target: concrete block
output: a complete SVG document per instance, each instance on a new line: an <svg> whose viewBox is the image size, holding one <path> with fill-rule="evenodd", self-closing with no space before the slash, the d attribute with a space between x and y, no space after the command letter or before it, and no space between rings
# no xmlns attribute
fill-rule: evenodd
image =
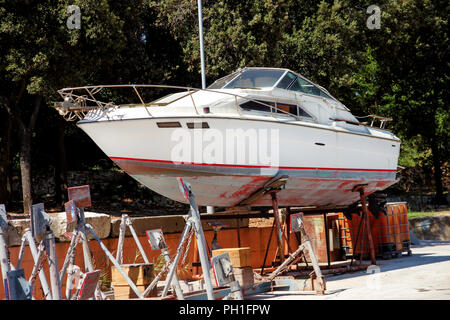
<svg viewBox="0 0 450 320"><path fill-rule="evenodd" d="M185 226L185 220L182 215L174 215L172 216L162 216L140 217L135 218L131 217L132 225L138 236L145 235L145 231L152 229L157 229L161 228L164 234L182 232ZM121 218L113 218L111 221L111 237L119 237ZM129 228L127 226L126 231L126 236L132 236Z"/></svg>
<svg viewBox="0 0 450 320"><path fill-rule="evenodd" d="M13 220L9 220L8 222L8 226L6 243L7 243L9 247L18 246L20 246L22 237L26 229L30 228L30 219L15 219Z"/></svg>
<svg viewBox="0 0 450 320"><path fill-rule="evenodd" d="M85 212L85 217L86 223L91 225L94 231L100 239L104 239L109 237L111 229L111 217L105 214L90 212ZM68 224L65 212L60 212L56 213L49 214L51 218L50 227L54 233L57 240L61 242L69 242L70 240L63 235L67 232L69 233L73 232L75 225L73 222ZM95 238L88 232L88 239L91 240Z"/></svg>
<svg viewBox="0 0 450 320"><path fill-rule="evenodd" d="M181 233L185 226L185 220L188 215L169 215L167 216L159 216L137 217L130 217L133 226L138 236L145 235L146 230L161 228L164 234L173 233ZM212 215L209 214L205 216L211 217L213 215L214 219L201 219L203 231L211 231L214 229L207 222L220 222L228 226L222 229L226 229L237 228L238 223L236 219L220 219L220 214ZM120 217L112 217L111 222L111 237L119 237L121 219ZM249 218L245 218L243 219L239 219L239 226L242 228L246 228L249 224ZM126 232L126 236L132 236L127 226ZM204 213L200 216L203 217Z"/></svg>
<svg viewBox="0 0 450 320"><path fill-rule="evenodd" d="M220 230L237 228L238 224L237 219L220 219L220 215L213 215L214 219L202 219L203 214L201 217L203 231L213 231L213 227L208 224L208 222L219 222L224 224L228 226L221 228L223 229ZM247 228L249 225L249 218L242 218L240 219L239 220L239 227L242 228ZM210 216L212 215L207 215Z"/></svg>
<svg viewBox="0 0 450 320"><path fill-rule="evenodd" d="M49 213L50 219L50 228L53 232L57 241L64 242L69 242L70 240L64 236L65 231L71 233L74 227L74 222L67 225L66 212L60 212L58 213ZM85 212L86 222L92 226L94 231L100 239L104 239L109 236L111 227L110 219L109 215L91 212ZM26 229L30 228L30 219L14 219L9 221L7 242L10 247L16 246L20 246L22 237ZM89 235L89 239L93 239L93 235Z"/></svg>
<svg viewBox="0 0 450 320"><path fill-rule="evenodd" d="M238 268L233 267L233 271L235 278L239 283L241 287L246 287L253 286L254 282L254 276L252 267L248 267Z"/></svg>

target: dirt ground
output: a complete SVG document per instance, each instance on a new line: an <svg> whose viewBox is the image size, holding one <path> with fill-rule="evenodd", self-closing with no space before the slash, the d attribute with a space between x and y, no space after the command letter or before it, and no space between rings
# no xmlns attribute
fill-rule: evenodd
<svg viewBox="0 0 450 320"><path fill-rule="evenodd" d="M302 292L285 292L281 291L256 295L247 298L249 299L262 300L302 300L306 299L323 300L393 300L398 299L413 300L426 300L430 299L441 300L450 300L450 241L432 241L422 240L420 245L412 246L412 255L390 260L377 260L378 269L373 269L372 273L364 271L333 276L326 276L326 282L327 288L326 295L320 296Z"/></svg>

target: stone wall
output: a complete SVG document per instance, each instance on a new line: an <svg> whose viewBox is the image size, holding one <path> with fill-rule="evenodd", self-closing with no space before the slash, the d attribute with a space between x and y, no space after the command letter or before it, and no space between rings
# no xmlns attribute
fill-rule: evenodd
<svg viewBox="0 0 450 320"><path fill-rule="evenodd" d="M110 170L102 170L68 171L67 176L68 187L90 184L92 203L92 208L99 212L111 214L131 213L135 214L152 215L186 214L189 208L187 205L174 201L156 193L140 184L123 171L118 169L112 169ZM59 205L55 202L56 192L55 173L53 169L46 172L39 172L34 174L32 182L33 188L33 198L35 203L43 202L48 209ZM13 193L17 196L13 199L19 211L21 207L17 204L21 199L20 179L14 179L13 186Z"/></svg>
<svg viewBox="0 0 450 320"><path fill-rule="evenodd" d="M450 240L450 215L446 216L439 216L425 217L413 218L409 219L410 229L417 237L420 240L443 240L445 241Z"/></svg>

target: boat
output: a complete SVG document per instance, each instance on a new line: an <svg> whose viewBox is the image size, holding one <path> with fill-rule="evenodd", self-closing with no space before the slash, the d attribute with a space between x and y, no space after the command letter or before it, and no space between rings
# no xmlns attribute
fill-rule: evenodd
<svg viewBox="0 0 450 320"><path fill-rule="evenodd" d="M282 176L285 182L277 194L278 206L322 207L349 206L361 199L354 186L364 185L365 195L383 190L395 183L401 140L384 127L392 119L370 115L369 122L360 122L349 109L325 89L296 72L284 68L245 67L217 80L205 89L160 85L105 85L65 88L58 91L64 101L55 103L55 107L68 120L78 120L77 124L117 166L146 187L170 199L181 202L187 201L180 191L177 178L181 178L190 184L198 206L232 207L241 205L270 182ZM98 97L103 91L117 88L128 89L136 95L136 101L122 104L102 101ZM144 90L155 92L168 89L176 91L146 103ZM250 206L272 206L271 196L264 195L254 199Z"/></svg>

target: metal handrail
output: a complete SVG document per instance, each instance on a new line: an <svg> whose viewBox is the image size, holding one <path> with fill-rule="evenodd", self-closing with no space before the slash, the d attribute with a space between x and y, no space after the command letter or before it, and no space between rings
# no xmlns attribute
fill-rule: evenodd
<svg viewBox="0 0 450 320"><path fill-rule="evenodd" d="M393 121L393 119L388 117L379 116L372 114L365 116L354 116L359 119L366 118L372 118L372 120L370 125L365 125L368 127L373 127L376 119L380 120L380 124L379 128L384 129L387 122L389 122Z"/></svg>
<svg viewBox="0 0 450 320"><path fill-rule="evenodd" d="M132 88L150 117L152 116L147 107L151 106L151 103L145 103L138 91L137 88L155 88L178 89L187 90L188 94L191 98L193 106L197 114L199 114L197 107L192 96L195 92L203 91L233 96L237 104L237 97L247 101L251 101L270 108L272 117L273 110L277 113L281 113L290 116L297 120L302 120L302 118L277 107L278 103L274 101L274 105L267 104L257 100L245 97L241 95L233 93L220 91L212 89L202 89L191 87L164 85L142 84L127 84L123 85L107 85L85 86L80 87L64 88L57 91L64 100L63 102L55 102L54 106L63 116L70 115L66 120L70 121L75 119L74 114L81 119L80 113L84 116L84 112L99 109L106 113L109 108L121 107L111 102L103 102L96 99L95 95L105 88ZM87 91L89 96L74 93L74 91ZM98 106L88 106L86 102L93 102ZM242 117L239 106L237 105L238 115Z"/></svg>

